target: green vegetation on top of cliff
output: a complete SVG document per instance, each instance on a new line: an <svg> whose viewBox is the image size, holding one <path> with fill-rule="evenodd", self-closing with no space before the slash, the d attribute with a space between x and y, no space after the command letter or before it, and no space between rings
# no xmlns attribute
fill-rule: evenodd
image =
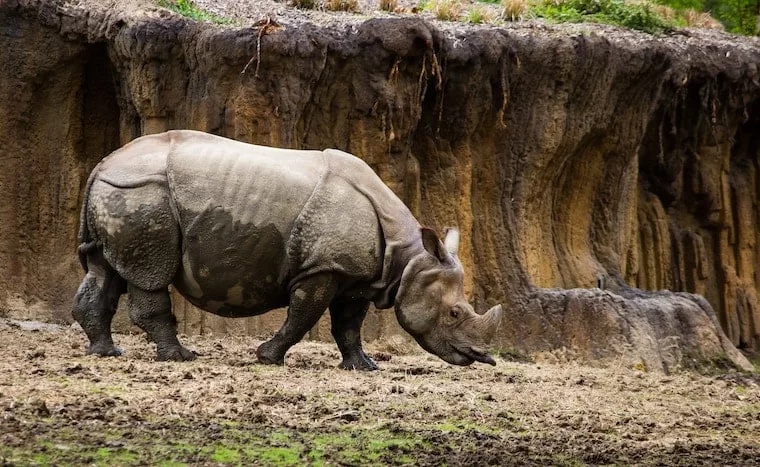
<svg viewBox="0 0 760 467"><path fill-rule="evenodd" d="M502 20L517 21L527 18L542 18L551 22L592 22L610 24L653 33L660 33L680 27L726 30L733 33L748 35L757 35L760 31L760 0L731 0L727 1L711 0L480 0L481 2L500 5L502 9L500 16Z"/></svg>
<svg viewBox="0 0 760 467"><path fill-rule="evenodd" d="M756 35L760 33L760 0L652 0L659 4L672 9L689 19L693 18L700 22L714 18L722 24L728 32L746 35Z"/></svg>
<svg viewBox="0 0 760 467"><path fill-rule="evenodd" d="M154 0L159 5L191 19L219 24L236 24L245 18L256 22L276 11L277 19L300 23L305 21L326 24L361 21L368 18L390 14L396 16L418 15L440 21L498 25L525 20L539 20L551 23L596 23L612 25L653 34L662 34L681 28L717 29L739 34L752 35L758 33L757 26L760 13L760 0L731 0L723 3L712 0L476 0L472 2L461 0L383 0L360 3L356 0L289 0L282 2L267 0L244 4L237 1L199 0ZM336 16L336 12L356 13Z"/></svg>
<svg viewBox="0 0 760 467"><path fill-rule="evenodd" d="M681 25L675 18L667 19L660 14L647 3L633 3L620 0L546 0L532 7L530 11L535 16L556 22L593 22L616 25L646 32L652 34L658 34L672 30Z"/></svg>
<svg viewBox="0 0 760 467"><path fill-rule="evenodd" d="M209 21L218 24L234 24L235 20L223 17L207 11L199 7L191 0L158 0L157 4L185 17L199 21Z"/></svg>
<svg viewBox="0 0 760 467"><path fill-rule="evenodd" d="M589 22L615 25L654 34L670 31L678 27L692 25L684 17L673 10L647 2L631 2L624 0L483 0L466 10L460 0L420 0L417 6L418 11L430 11L438 20L451 21L465 21L476 24L485 23L502 23L506 21L519 21L525 19L542 19L552 23L562 23L569 22L576 23ZM490 12L481 7L488 3L493 7Z"/></svg>

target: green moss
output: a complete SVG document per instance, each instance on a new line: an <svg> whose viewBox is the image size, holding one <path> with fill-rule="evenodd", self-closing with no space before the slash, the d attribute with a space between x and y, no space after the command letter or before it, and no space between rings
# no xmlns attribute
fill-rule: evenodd
<svg viewBox="0 0 760 467"><path fill-rule="evenodd" d="M274 466L343 464L356 465L397 463L410 464L415 462L417 452L433 447L423 434L394 430L351 426L325 433L305 433L290 429L258 430L244 423L220 421L219 441L211 441L178 420L174 427L179 428L171 440L165 440L155 431L134 432L122 429L106 429L93 431L85 438L80 430L58 427L48 436L40 436L34 444L19 448L0 448L0 458L21 465L63 465L92 464L101 466L112 465L159 465L170 467L188 464L207 464L241 465L254 464ZM462 422L450 422L451 427L460 431L476 430L486 432L484 427ZM128 443L122 447L93 447L115 439Z"/></svg>
<svg viewBox="0 0 760 467"><path fill-rule="evenodd" d="M239 463L241 459L241 455L239 451L234 449L229 448L224 446L217 446L213 451L210 457L211 461L222 463Z"/></svg>
<svg viewBox="0 0 760 467"><path fill-rule="evenodd" d="M275 431L277 432L273 432L270 436L270 441L278 443L289 442L291 439L289 435L285 433Z"/></svg>
<svg viewBox="0 0 760 467"><path fill-rule="evenodd" d="M97 464L106 466L113 465L130 465L138 463L141 460L138 454L127 449L119 448L98 448L95 452L94 456Z"/></svg>
<svg viewBox="0 0 760 467"><path fill-rule="evenodd" d="M246 454L253 460L260 461L266 465L281 466L301 465L301 456L302 448L294 446L289 447L266 447L246 450Z"/></svg>
<svg viewBox="0 0 760 467"><path fill-rule="evenodd" d="M430 447L429 443L420 438L402 433L393 433L383 429L371 431L363 430L356 430L322 435L313 439L307 457L316 465L323 465L328 455L331 463L342 463L354 465L362 464L381 464L389 462L387 457L392 453L394 463L410 464L415 462L412 453L420 449Z"/></svg>
<svg viewBox="0 0 760 467"><path fill-rule="evenodd" d="M350 459L360 458L360 454L357 450L352 448L356 441L349 435L342 433L337 434L327 434L319 436L313 439L311 449L306 456L313 461L321 463L324 462L325 453L334 450L338 450L341 454L341 456Z"/></svg>

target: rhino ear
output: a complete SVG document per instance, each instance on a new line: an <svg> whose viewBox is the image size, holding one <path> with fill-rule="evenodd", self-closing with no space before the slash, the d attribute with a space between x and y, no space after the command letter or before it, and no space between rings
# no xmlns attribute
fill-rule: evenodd
<svg viewBox="0 0 760 467"><path fill-rule="evenodd" d="M426 251L442 262L446 259L446 251L444 246L439 239L436 232L432 229L425 227L421 227L421 231L423 246Z"/></svg>
<svg viewBox="0 0 760 467"><path fill-rule="evenodd" d="M459 229L452 227L447 227L445 231L445 237L444 242L447 252L452 255L457 255L460 239Z"/></svg>

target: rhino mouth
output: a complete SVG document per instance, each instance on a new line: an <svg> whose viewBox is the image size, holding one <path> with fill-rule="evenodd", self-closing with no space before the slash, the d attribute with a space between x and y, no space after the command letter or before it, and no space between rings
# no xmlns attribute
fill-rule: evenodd
<svg viewBox="0 0 760 467"><path fill-rule="evenodd" d="M484 350L476 347L464 346L454 346L456 352L465 357L470 361L468 363L464 363L464 365L468 365L475 361L485 363L490 365L495 366L496 364L495 360Z"/></svg>
<svg viewBox="0 0 760 467"><path fill-rule="evenodd" d="M432 345L425 337L415 336L415 338L422 348L431 353L435 354L448 363L460 366L467 366L477 361L495 366L496 362L486 351L478 347L471 346L464 344L453 344L449 343L443 346Z"/></svg>

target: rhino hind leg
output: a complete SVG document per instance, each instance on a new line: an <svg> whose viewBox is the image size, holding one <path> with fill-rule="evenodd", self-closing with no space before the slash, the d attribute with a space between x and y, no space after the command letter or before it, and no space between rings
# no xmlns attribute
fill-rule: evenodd
<svg viewBox="0 0 760 467"><path fill-rule="evenodd" d="M101 249L93 249L87 253L88 272L79 287L74 299L72 311L73 316L88 336L89 342L87 353L103 356L121 356L123 352L113 341L111 331L111 322L117 308L120 295L125 292L125 281L104 261Z"/></svg>
<svg viewBox="0 0 760 467"><path fill-rule="evenodd" d="M171 310L171 302L168 289L164 288L153 291L146 291L130 283L127 290L130 316L133 322L147 333L157 347L157 361L190 361L196 358L195 354L181 345L177 337L177 322Z"/></svg>
<svg viewBox="0 0 760 467"><path fill-rule="evenodd" d="M285 355L288 349L301 340L304 336L318 321L332 300L337 290L337 281L335 277L329 274L321 274L304 279L293 287L290 296L290 304L287 311L287 317L283 325L273 338L259 346L256 352L259 362L267 364L283 365Z"/></svg>
<svg viewBox="0 0 760 467"><path fill-rule="evenodd" d="M368 302L364 300L336 300L330 305L331 321L331 331L343 358L339 367L348 370L379 370L378 365L363 351L361 339L361 327L369 306Z"/></svg>

